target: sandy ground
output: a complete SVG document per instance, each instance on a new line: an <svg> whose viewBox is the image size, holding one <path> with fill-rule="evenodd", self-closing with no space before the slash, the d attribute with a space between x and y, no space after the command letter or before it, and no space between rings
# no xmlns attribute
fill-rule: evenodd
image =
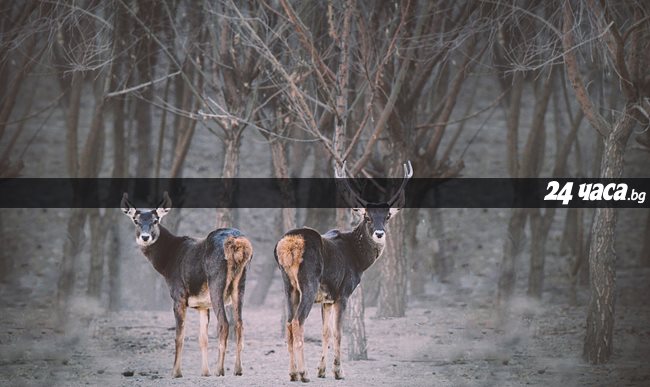
<svg viewBox="0 0 650 387"><path fill-rule="evenodd" d="M313 386L320 386L451 386L592 385L640 386L650 384L650 368L647 363L650 353L650 306L634 296L650 291L647 279L650 271L620 271L619 281L624 284L620 291L615 334L616 350L611 362L603 366L588 365L578 357L584 333L585 307L570 307L551 302L537 304L523 299L515 301L511 315L504 321L497 320L491 300L479 297L469 288L454 290L440 286L427 297L412 302L405 318L376 319L374 307L365 310L370 361L343 361L345 380L336 382L329 371L326 379L316 379L315 371L320 351L320 314L315 308L306 325L306 359ZM174 325L172 312L126 311L94 317L80 317L72 323L70 333L62 335L53 332L51 316L45 309L33 309L20 305L4 308L0 321L0 379L4 385L121 385L130 386L153 385L169 386L186 385L266 386L297 385L288 381L288 357L285 344L280 335L280 304L269 303L261 308L245 308L244 376L232 376L233 354L231 347L226 358L226 377L201 377L198 341L198 312L188 313L187 331L183 361L183 379L171 379L173 356ZM210 364L213 369L216 362L216 345L213 338L210 344ZM215 337L213 320L211 338Z"/></svg>

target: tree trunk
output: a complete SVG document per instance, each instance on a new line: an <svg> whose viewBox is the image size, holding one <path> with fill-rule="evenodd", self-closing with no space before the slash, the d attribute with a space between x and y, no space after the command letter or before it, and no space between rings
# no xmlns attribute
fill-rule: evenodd
<svg viewBox="0 0 650 387"><path fill-rule="evenodd" d="M503 256L500 269L500 274L498 284L498 290L497 301L500 306L504 306L510 299L513 293L515 284L515 262L521 250L521 246L523 239L524 226L527 218L525 209L519 208L512 209L507 234L504 243Z"/></svg>
<svg viewBox="0 0 650 387"><path fill-rule="evenodd" d="M642 235L642 239L643 243L642 248L639 255L639 260L641 265L646 267L650 267L650 210L646 210L648 213L645 228Z"/></svg>
<svg viewBox="0 0 650 387"><path fill-rule="evenodd" d="M11 272L13 271L12 262L9 258L7 251L7 247L0 250L0 282L3 282L7 279L11 278ZM6 239L5 234L6 235L4 227L2 210L0 210L0 244L3 246L7 246L5 239Z"/></svg>
<svg viewBox="0 0 650 387"><path fill-rule="evenodd" d="M104 217L109 215L101 216L98 208L89 209L89 220L91 237L90 260L90 269L88 277L87 294L90 298L101 299L101 289L103 274L105 251L105 244L107 233Z"/></svg>
<svg viewBox="0 0 650 387"><path fill-rule="evenodd" d="M577 305L577 294L578 276L580 273L587 272L585 265L586 257L585 259L584 228L583 209L578 208L576 215L577 232L573 250L575 251L573 264L570 268L570 282L569 303L573 306Z"/></svg>
<svg viewBox="0 0 650 387"><path fill-rule="evenodd" d="M107 209L109 218L105 225L105 232L110 235L105 257L108 271L108 309L115 312L121 308L122 300L121 275L121 251L120 228L116 219L119 214L116 209ZM117 53L113 59L112 70L113 75L110 80L110 90L117 90L121 84L128 85L131 79L134 65L129 63L127 54L129 52L125 46L128 39L128 23L129 17L126 8L114 2L114 25L113 36L114 52ZM127 116L125 110L125 96L118 96L110 99L110 105L113 115L113 165L112 178L127 178L129 161L125 137L125 123Z"/></svg>
<svg viewBox="0 0 650 387"><path fill-rule="evenodd" d="M72 208L69 220L68 218L67 232L63 248L63 255L59 272L57 300L58 304L57 312L59 322L62 323L66 322L69 313L68 304L73 292L78 263L78 257L82 249L82 239L83 229L86 218L86 209L82 208Z"/></svg>
<svg viewBox="0 0 650 387"><path fill-rule="evenodd" d="M531 233L530 266L527 296L538 299L541 299L543 288L546 245L546 239L543 233L542 217L539 212L539 209L535 209L531 214L530 223Z"/></svg>
<svg viewBox="0 0 650 387"><path fill-rule="evenodd" d="M351 360L368 360L367 347L367 339L365 329L365 313L363 287L363 280L349 298L346 309L346 323L344 326L347 336L348 342L348 358ZM337 227L340 229L347 229L353 226L354 220L348 209L337 209Z"/></svg>
<svg viewBox="0 0 650 387"><path fill-rule="evenodd" d="M336 221L335 214L337 212L331 209L309 208L305 210L307 213L304 222L304 224L317 230L322 233L328 231ZM314 164L313 177L331 176L331 159L329 153L322 147L314 147ZM309 190L309 196L316 197L323 194L319 183L312 183Z"/></svg>
<svg viewBox="0 0 650 387"><path fill-rule="evenodd" d="M120 310L122 301L121 296L121 268L120 261L122 257L121 252L120 229L116 222L111 224L109 232L110 231L111 236L110 241L107 251L108 251L108 284L109 288L108 301L108 308L112 311Z"/></svg>
<svg viewBox="0 0 650 387"><path fill-rule="evenodd" d="M237 175L241 142L241 131L234 129L232 130L237 132L234 133L232 138L227 138L224 151L224 161L222 173L222 178L228 179L224 181L224 196L222 199L226 202L230 202L233 193L232 190L231 179L235 178ZM233 224L233 210L228 207L223 208L218 208L216 216L216 228L227 227L231 227Z"/></svg>
<svg viewBox="0 0 650 387"><path fill-rule="evenodd" d="M381 265L376 263L372 266L365 272L362 280L364 289L364 305L368 307L373 306L377 306L379 301L380 286L381 280ZM379 259L384 259L383 256ZM386 251L383 252L386 254Z"/></svg>
<svg viewBox="0 0 650 387"><path fill-rule="evenodd" d="M151 150L152 136L152 124L150 106L147 102L140 99L136 99L135 104L136 128L137 134L137 154L136 177L141 178L151 177L153 170L153 158ZM144 78L140 78L140 82L149 82Z"/></svg>
<svg viewBox="0 0 650 387"><path fill-rule="evenodd" d="M273 256L268 256L260 264L260 274L258 277L257 283L251 295L251 304L258 306L264 303L270 287L278 269ZM281 222L277 222L279 231L274 239L278 240L281 234L289 230L296 228L296 215L295 200L289 187L281 187L284 203L281 212ZM288 162L286 155L285 143L277 139L272 139L270 144L274 174L276 178L285 179L289 177Z"/></svg>
<svg viewBox="0 0 650 387"><path fill-rule="evenodd" d="M352 360L368 360L367 347L367 339L365 329L365 313L363 287L363 280L348 299L344 327L348 342L348 358ZM337 228L341 230L347 230L354 226L355 221L349 209L341 208L336 209Z"/></svg>
<svg viewBox="0 0 650 387"><path fill-rule="evenodd" d="M135 102L136 138L138 153L136 168L136 177L142 178L153 176L154 168L152 148L153 140L152 106L151 102L154 98L154 85L149 85L141 90L141 98L137 98ZM142 84L153 81L156 63L156 52L153 48L153 40L145 28L136 22L135 29L137 34L141 37L138 44L134 47L137 61L135 66L138 74L138 82ZM157 7L153 2L145 1L138 1L138 16L146 27L155 33L159 21L157 15Z"/></svg>
<svg viewBox="0 0 650 387"><path fill-rule="evenodd" d="M590 283L591 293L587 318L587 331L584 344L583 357L593 364L600 364L608 361L613 351L612 338L614 319L615 295L615 262L616 258L613 248L614 241L613 234L616 221L616 211L611 208L596 209L596 218L591 231L598 237L592 239L589 261L590 267Z"/></svg>
<svg viewBox="0 0 650 387"><path fill-rule="evenodd" d="M613 208L597 208L595 214L592 230L589 255L590 287L591 292L587 315L587 327L583 353L584 358L593 364L599 364L607 362L612 355L613 347L612 339L613 334L616 288L616 258L614 239L617 217L617 211ZM624 168L624 151L634 123L631 113L631 107L627 106L622 115L605 139L601 163L601 178L620 178Z"/></svg>
<svg viewBox="0 0 650 387"><path fill-rule="evenodd" d="M576 245L575 243L577 234L577 208L569 208L566 215L562 237L560 244L560 255L575 255L576 253L575 249Z"/></svg>
<svg viewBox="0 0 650 387"><path fill-rule="evenodd" d="M425 259L429 259L428 253L421 257L416 254L420 250L419 241L417 237L418 213L418 209L414 208L408 208L403 210L403 216L410 220L405 226L405 232L407 240L407 244L405 248L406 254L409 259L408 267L409 267L408 275L410 287L410 294L415 296L424 294L426 283L430 274Z"/></svg>
<svg viewBox="0 0 650 387"><path fill-rule="evenodd" d="M87 214L87 209L81 208L73 208L67 226L67 233L64 245L57 290L58 314L59 323L65 323L69 314L69 301L74 291L75 275L78 269L78 257L82 249L82 236ZM92 177L85 174L91 170L90 166L85 166L83 173L78 158L78 125L83 83L83 74L79 71L75 71L72 76L72 83L70 91L70 100L66 117L66 152L68 172L70 177ZM98 121L101 116L97 114L99 109L97 105L93 119L93 122L84 151L84 155L91 155L91 148L97 145L97 140L101 138L95 133L100 130L101 126Z"/></svg>
<svg viewBox="0 0 650 387"><path fill-rule="evenodd" d="M430 242L431 246L430 251L433 257L433 264L434 272L440 282L447 282L453 268L453 263L447 249L445 236L444 224L441 209L431 209L429 212L429 222L430 226L427 230L427 238Z"/></svg>
<svg viewBox="0 0 650 387"><path fill-rule="evenodd" d="M531 242L531 256L529 278L528 296L539 299L542 297L544 277L544 272L546 249L546 244L551 225L554 218L555 208L547 208L543 216L540 212L540 209L532 209L530 214Z"/></svg>
<svg viewBox="0 0 650 387"><path fill-rule="evenodd" d="M83 84L83 74L79 71L73 72L70 88L70 96L66 118L67 127L66 134L66 154L68 174L72 178L77 177L79 165L78 164L78 124L80 107L81 95Z"/></svg>
<svg viewBox="0 0 650 387"><path fill-rule="evenodd" d="M364 319L365 317L365 311L363 297L363 288L362 284L360 284L348 300L347 309L346 325L348 336L348 356L349 360L368 360L367 346L367 342Z"/></svg>
<svg viewBox="0 0 650 387"><path fill-rule="evenodd" d="M397 215L391 222L384 254L380 259L383 260L380 270L381 276L381 281L379 285L379 298L377 317L404 317L406 308L406 291L407 287L406 268L404 253L404 217Z"/></svg>

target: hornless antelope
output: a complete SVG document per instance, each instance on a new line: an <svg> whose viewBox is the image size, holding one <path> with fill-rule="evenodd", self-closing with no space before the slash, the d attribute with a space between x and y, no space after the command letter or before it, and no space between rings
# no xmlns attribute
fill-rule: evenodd
<svg viewBox="0 0 650 387"><path fill-rule="evenodd" d="M235 332L237 344L234 375L242 375L241 357L243 328L242 315L242 304L245 288L246 270L253 254L251 243L239 230L232 228L223 228L212 231L205 239L197 239L185 236L176 236L161 225L160 220L171 210L171 200L165 191L163 201L153 210L137 210L129 201L125 192L121 204L122 210L135 224L136 242L155 269L165 278L171 295L176 323L175 356L172 377L181 377L181 360L184 338L186 307L198 309L200 316L199 342L202 358L202 376L210 376L207 357L209 309L213 308L217 318L217 329L219 337L219 347L217 367L217 375L224 376L224 358L228 339L229 325L225 311L225 305L232 303L235 325Z"/></svg>
<svg viewBox="0 0 650 387"><path fill-rule="evenodd" d="M334 339L334 353L333 370L335 379L342 379L340 347L343 315L348 299L360 282L362 273L372 265L382 253L386 238L386 222L404 206L404 187L413 173L410 161L404 167L404 177L398 192L386 203L370 203L362 199L354 191L345 178L345 162L340 172L335 169L335 176L342 179L347 200L354 210L362 215L363 219L351 232L332 230L323 235L310 228L295 229L287 232L276 245L274 253L283 277L288 309L286 328L287 343L290 361L289 368L290 380L308 382L304 361L304 330L303 325L314 303L321 303L323 328L322 333L322 354L318 368L318 377L324 378L329 336L332 328Z"/></svg>

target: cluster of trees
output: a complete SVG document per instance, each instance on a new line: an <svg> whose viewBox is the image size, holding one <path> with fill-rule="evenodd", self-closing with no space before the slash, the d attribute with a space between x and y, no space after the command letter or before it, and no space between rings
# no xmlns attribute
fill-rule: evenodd
<svg viewBox="0 0 650 387"><path fill-rule="evenodd" d="M615 3L588 1L508 2L499 0L435 1L423 0L391 1L336 0L312 2L285 0L210 0L2 1L0 5L0 92L0 177L19 176L23 159L16 146L26 123L55 108L65 111L67 176L97 178L105 162L112 168L111 177L181 177L195 130L210 130L223 144L221 177L237 177L243 132L255 131L267 138L274 177L304 176L302 160L315 153L314 176L331 177L333 163L347 162L351 176L401 176L402 162L411 159L416 177L453 177L462 174L465 144L459 141L469 119L488 116L500 108L506 116L504 140L510 177L539 177L546 154L550 111L557 140L552 176L620 177L623 172L623 155L634 126L647 127L650 116L650 81L645 70L650 66L650 5L642 1ZM353 357L363 357L363 298L378 305L379 316L404 316L409 286L412 294L423 293L426 268L431 266L442 279L451 271L444 254L432 254L408 262L404 248L424 250L415 236L417 209L409 209L407 214L392 220L389 243L375 275L382 279L366 283L350 302ZM588 231L582 210L569 211L570 246L574 259L573 277L589 263L591 294L584 356L597 364L611 356L615 282L613 238L617 213L612 209L597 209ZM74 288L74 271L86 222L91 230L91 267L87 288L88 296L100 297L105 258L111 279L119 277L119 258L104 253L119 241L114 212L101 213L98 209L73 209L68 223L59 283L59 301L63 312ZM555 213L554 209L514 209L508 223L498 287L498 303L505 305L514 292L516 260L527 224L531 233L529 296L540 297L543 291L545 244ZM33 111L31 103L17 104L18 96L32 93L49 79L43 73L56 77L61 94L42 111ZM581 152L579 129L585 118L599 147L592 168ZM480 78L493 76L498 82L490 103L479 109L474 104ZM93 95L92 120L88 128L79 127L82 97ZM296 209L282 210L282 230L296 226ZM272 278L260 279L252 301L261 303ZM232 209L217 210L216 226L233 224ZM118 307L119 284L110 283L110 308ZM521 116L523 96L534 102L533 115ZM125 141L133 132L138 153L128 155ZM650 130L637 135L638 146L650 146ZM307 222L319 228L322 216L309 213ZM339 211L336 222L345 227L345 212ZM165 168L161 160L171 154L171 167ZM112 155L105 152L105 142L111 142Z"/></svg>

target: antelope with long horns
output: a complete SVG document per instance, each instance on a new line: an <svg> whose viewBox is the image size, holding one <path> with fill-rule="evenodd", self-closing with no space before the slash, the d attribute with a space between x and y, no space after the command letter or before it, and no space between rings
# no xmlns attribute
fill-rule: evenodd
<svg viewBox="0 0 650 387"><path fill-rule="evenodd" d="M318 377L325 377L326 363L330 333L333 333L333 348L334 352L333 371L335 379L342 379L341 360L341 350L342 320L348 299L360 282L362 273L378 259L384 249L386 238L386 225L389 219L397 213L404 204L404 189L413 172L410 161L404 165L404 176L399 190L389 201L381 203L372 203L362 199L350 185L345 173L345 162L340 170L335 170L335 176L341 179L344 194L350 206L362 216L362 221L351 231L332 230L322 235L314 229L306 228L295 229L287 232L276 245L274 253L283 278L287 305L286 333L289 356L289 368L290 380L308 382L304 358L304 322L309 314L314 303L321 303L323 329L322 334L322 354L318 368Z"/></svg>

